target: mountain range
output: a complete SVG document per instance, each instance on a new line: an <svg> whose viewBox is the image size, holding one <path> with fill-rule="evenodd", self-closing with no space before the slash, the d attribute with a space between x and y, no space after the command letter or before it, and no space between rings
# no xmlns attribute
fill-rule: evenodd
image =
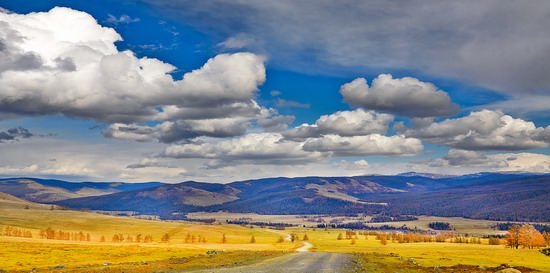
<svg viewBox="0 0 550 273"><path fill-rule="evenodd" d="M250 212L264 214L324 214L381 213L413 215L451 216L504 221L550 221L550 174L516 173L485 173L457 176L417 173L405 173L396 175L374 175L350 177L328 177L268 178L234 182L225 184L218 183L184 182L176 184L166 184L157 182L139 183L97 182L72 183L64 181L27 178L0 179L0 191L29 201L55 204L77 209L128 211L144 214L155 214L167 219L180 217L188 212L209 211Z"/></svg>

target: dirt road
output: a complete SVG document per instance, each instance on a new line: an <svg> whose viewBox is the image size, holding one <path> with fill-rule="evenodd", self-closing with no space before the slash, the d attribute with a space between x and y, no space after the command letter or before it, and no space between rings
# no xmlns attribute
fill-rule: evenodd
<svg viewBox="0 0 550 273"><path fill-rule="evenodd" d="M284 273L296 273L300 272L311 273L337 273L350 271L352 265L351 260L351 255L347 254L315 252L300 252L271 259L255 264L241 267L213 269L198 271L203 273L210 272L235 273L257 273L261 272Z"/></svg>

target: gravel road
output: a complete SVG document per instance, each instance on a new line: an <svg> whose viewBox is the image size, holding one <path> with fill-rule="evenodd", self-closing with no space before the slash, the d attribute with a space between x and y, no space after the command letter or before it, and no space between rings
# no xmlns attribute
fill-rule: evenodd
<svg viewBox="0 0 550 273"><path fill-rule="evenodd" d="M223 268L198 271L204 273L210 272L235 273L259 273L263 272L278 273L292 273L296 272L315 273L334 273L347 272L351 266L351 255L347 254L316 252L300 252L271 259L255 264L246 266L230 268Z"/></svg>

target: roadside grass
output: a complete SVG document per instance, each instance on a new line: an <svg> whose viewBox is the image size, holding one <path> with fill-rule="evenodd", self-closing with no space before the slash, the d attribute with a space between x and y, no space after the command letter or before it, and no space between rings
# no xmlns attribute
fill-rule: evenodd
<svg viewBox="0 0 550 273"><path fill-rule="evenodd" d="M0 242L0 269L17 272L18 271L27 272L31 270L35 272L90 272L152 272L176 270L186 270L244 265L256 262L269 258L284 255L284 251L246 251L240 250L222 251L212 255L207 255L205 249L195 248L187 248L161 247L155 248L136 245L117 245L63 244L40 243L34 242Z"/></svg>
<svg viewBox="0 0 550 273"><path fill-rule="evenodd" d="M210 225L192 222L147 220L124 217L111 216L88 212L65 210L50 210L50 205L30 204L29 209L25 209L25 204L0 199L0 230L6 225L33 231L33 238L25 238L0 236L0 270L28 270L34 268L52 267L61 264L72 267L76 266L109 263L114 264L182 258L205 254L207 250L217 250L230 252L240 250L248 250L250 255L240 254L240 260L252 259L257 251L288 251L300 246L300 244L288 242L276 243L283 234L278 231L259 228L252 228L233 225ZM91 241L75 241L39 239L39 230L49 228L57 230L90 233ZM138 234L153 236L154 243L115 243L111 241L114 234L130 235L134 237ZM206 243L185 243L185 238L188 234L206 237ZM170 241L166 243L159 242L164 234L170 234ZM255 237L256 243L250 244L251 235ZM105 237L106 242L100 242L101 235ZM228 242L222 243L224 233ZM202 267L213 266L205 262Z"/></svg>
<svg viewBox="0 0 550 273"><path fill-rule="evenodd" d="M482 240L482 244L462 244L446 242L442 243L433 242L429 243L399 243L388 240L388 244L384 246L373 236L369 236L366 240L364 235L358 235L355 244L351 245L351 240L337 240L338 233L345 233L345 230L330 229L327 231L320 229L291 228L287 231L296 233L300 239L306 232L309 238L309 242L315 246L310 251L327 252L352 253L363 253L396 254L405 259L413 258L419 265L429 267L463 265L494 267L504 264L508 264L515 267L520 266L536 269L545 272L550 272L550 258L546 257L536 249L513 249L507 248L503 245L488 245L487 240Z"/></svg>
<svg viewBox="0 0 550 273"><path fill-rule="evenodd" d="M404 259L404 258L394 254L390 255L386 254L370 253L363 253L359 254L355 254L353 258L354 270L351 272L381 272L404 273L482 273L495 272L510 267L507 265L501 265L493 267L460 264L451 266L434 266L430 267L426 266L418 265L414 259ZM514 267L523 273L538 272L538 271L529 268L521 267Z"/></svg>

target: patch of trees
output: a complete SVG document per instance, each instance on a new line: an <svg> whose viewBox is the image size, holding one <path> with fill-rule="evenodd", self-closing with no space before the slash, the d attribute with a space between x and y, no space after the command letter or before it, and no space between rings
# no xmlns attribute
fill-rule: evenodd
<svg viewBox="0 0 550 273"><path fill-rule="evenodd" d="M428 224L429 228L436 230L452 230L452 229L451 225L447 222L432 222Z"/></svg>
<svg viewBox="0 0 550 273"><path fill-rule="evenodd" d="M0 230L0 234L4 235L5 236L17 237L32 238L32 232L29 230L27 230L10 226L6 226L3 230L4 231Z"/></svg>
<svg viewBox="0 0 550 273"><path fill-rule="evenodd" d="M125 242L128 243L151 243L153 242L153 238L151 235L147 235L137 234L135 237L131 235L118 234L114 234L111 240L112 242L119 243ZM105 241L105 237L104 239L103 235L100 241L103 242Z"/></svg>
<svg viewBox="0 0 550 273"><path fill-rule="evenodd" d="M39 231L39 237L42 239L60 240L81 241L91 241L91 237L89 233L85 233L81 231L79 232L71 232L60 230L55 230L51 228L47 228Z"/></svg>
<svg viewBox="0 0 550 273"><path fill-rule="evenodd" d="M405 225L398 227L388 225L374 226L367 225L363 222L350 222L346 223L342 223L322 224L318 224L317 227L320 228L336 228L343 229L364 230L394 230L409 231L413 229L411 229Z"/></svg>
<svg viewBox="0 0 550 273"><path fill-rule="evenodd" d="M515 224L510 227L507 234L506 241L508 247L518 249L519 247L533 249L531 248L543 247L547 245L547 241L546 241L544 236L530 224L524 224L520 226Z"/></svg>
<svg viewBox="0 0 550 273"><path fill-rule="evenodd" d="M216 219L214 218L199 219L195 218L188 218L186 216L184 220L193 222L197 222L209 224L212 224L216 222Z"/></svg>
<svg viewBox="0 0 550 273"><path fill-rule="evenodd" d="M453 243L457 243L472 244L481 244L481 239L476 237L469 237L471 238L466 237L462 237L458 236L460 237L456 237L450 241ZM500 239L499 242L498 244L500 244Z"/></svg>
<svg viewBox="0 0 550 273"><path fill-rule="evenodd" d="M254 222L242 220L237 220L239 219L235 220L226 220L226 223L230 224L243 225L253 225L263 227L268 227L266 226L273 227L290 227L295 226L295 225L287 223L283 223L263 222Z"/></svg>
<svg viewBox="0 0 550 273"><path fill-rule="evenodd" d="M391 222L407 221L411 221L418 220L418 218L414 216L408 215L402 215L396 214L398 215L379 215L372 217L372 219L368 222L372 223Z"/></svg>
<svg viewBox="0 0 550 273"><path fill-rule="evenodd" d="M518 223L508 222L498 222L500 223L496 223L494 227L499 230L508 230L514 225L518 225ZM550 225L542 224L531 224L535 229L542 233L546 232L550 232Z"/></svg>
<svg viewBox="0 0 550 273"><path fill-rule="evenodd" d="M489 245L501 245L501 239L496 237L492 237L488 239L488 241Z"/></svg>
<svg viewBox="0 0 550 273"><path fill-rule="evenodd" d="M185 244L203 243L207 243L206 237L200 235L196 235L188 233L187 233L186 237L184 241Z"/></svg>

